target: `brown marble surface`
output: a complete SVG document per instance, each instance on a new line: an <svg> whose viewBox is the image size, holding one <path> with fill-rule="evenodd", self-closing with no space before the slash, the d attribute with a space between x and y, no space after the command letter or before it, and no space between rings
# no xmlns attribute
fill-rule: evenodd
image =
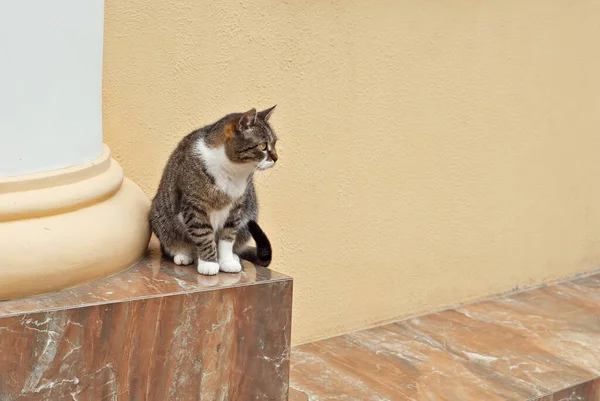
<svg viewBox="0 0 600 401"><path fill-rule="evenodd" d="M242 274L221 274L215 277L200 277L192 268L176 268L173 264L151 257L123 274L96 283L57 293L0 303L0 401L24 400L63 401L109 401L286 400L288 394L292 280L269 270L247 266Z"/></svg>
<svg viewBox="0 0 600 401"><path fill-rule="evenodd" d="M600 401L597 379L600 375L600 274L501 297L300 346L293 349L290 401L358 400L449 400L523 400L540 399L544 401L565 400Z"/></svg>
<svg viewBox="0 0 600 401"><path fill-rule="evenodd" d="M551 395L546 396L536 399L536 401L600 401L600 378L595 380L589 381L555 393Z"/></svg>
<svg viewBox="0 0 600 401"><path fill-rule="evenodd" d="M251 285L292 279L267 268L257 267L245 261L243 272L236 274L227 274L223 273L213 276L199 275L194 266L177 266L161 257L157 242L153 239L147 256L142 261L126 271L112 277L70 289L43 295L20 299L4 301L0 301L0 318L8 316L32 312L85 306L130 300L197 292L218 289Z"/></svg>

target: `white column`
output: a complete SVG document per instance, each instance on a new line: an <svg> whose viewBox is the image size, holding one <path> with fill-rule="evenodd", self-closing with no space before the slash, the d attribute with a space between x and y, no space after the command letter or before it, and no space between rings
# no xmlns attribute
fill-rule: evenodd
<svg viewBox="0 0 600 401"><path fill-rule="evenodd" d="M109 148L102 143L102 68L104 0L0 0L0 245L0 300L49 292L110 276L130 267L144 255L150 236L148 220L149 201L140 188L123 176L123 169L111 157Z"/></svg>
<svg viewBox="0 0 600 401"><path fill-rule="evenodd" d="M0 177L8 177L54 170L90 162L102 153L102 67L104 0L7 0L0 2Z"/></svg>

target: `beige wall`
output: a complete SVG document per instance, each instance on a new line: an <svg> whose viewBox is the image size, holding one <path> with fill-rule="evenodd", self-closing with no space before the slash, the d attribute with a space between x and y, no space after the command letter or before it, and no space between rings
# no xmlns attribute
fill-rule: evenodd
<svg viewBox="0 0 600 401"><path fill-rule="evenodd" d="M295 277L294 341L298 343L347 331L530 284L556 279L595 268L600 262L600 80L600 2L596 0L566 1L315 1L178 1L106 0L104 108L105 140L130 176L152 197L169 153L184 134L229 112L279 104L273 121L280 137L280 164L259 178L263 225L274 242L275 269Z"/></svg>

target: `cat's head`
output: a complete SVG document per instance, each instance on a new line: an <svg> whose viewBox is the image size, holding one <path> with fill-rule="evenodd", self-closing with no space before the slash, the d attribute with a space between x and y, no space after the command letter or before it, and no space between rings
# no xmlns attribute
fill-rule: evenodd
<svg viewBox="0 0 600 401"><path fill-rule="evenodd" d="M225 151L229 159L234 163L255 165L259 169L264 170L274 166L278 158L276 147L277 138L275 133L268 121L276 106L270 107L272 108L257 112L254 108L244 113L234 115L225 128Z"/></svg>

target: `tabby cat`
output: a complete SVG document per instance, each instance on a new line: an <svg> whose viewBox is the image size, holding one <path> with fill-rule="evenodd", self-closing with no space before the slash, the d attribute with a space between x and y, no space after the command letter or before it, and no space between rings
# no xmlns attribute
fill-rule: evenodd
<svg viewBox="0 0 600 401"><path fill-rule="evenodd" d="M215 276L219 271L237 273L242 269L239 257L267 267L271 260L271 247L268 239L256 222L258 213L258 205L253 180L254 172L272 167L278 158L275 148L277 137L268 121L275 107L259 112L254 109L241 113L230 114L212 124L194 131L182 139L170 157L164 170L157 194L153 200L150 213L150 226L160 241L162 252L179 265L189 265L196 259L198 273ZM256 248L245 246L251 237L255 238Z"/></svg>

